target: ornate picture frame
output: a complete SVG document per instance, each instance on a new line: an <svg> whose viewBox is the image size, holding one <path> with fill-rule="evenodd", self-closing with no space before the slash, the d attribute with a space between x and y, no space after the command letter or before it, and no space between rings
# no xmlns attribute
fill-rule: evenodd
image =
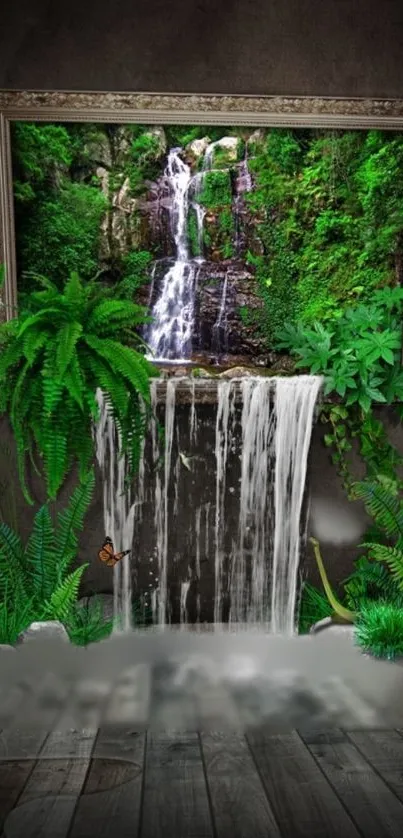
<svg viewBox="0 0 403 838"><path fill-rule="evenodd" d="M140 123L153 125L166 124L246 125L252 127L289 127L359 129L403 130L403 99L389 99L265 96L144 93L48 91L13 91L1 90L0 95L0 262L5 268L3 295L3 319L11 319L17 311L17 281L10 126L13 121L64 122L96 122L120 124Z"/></svg>

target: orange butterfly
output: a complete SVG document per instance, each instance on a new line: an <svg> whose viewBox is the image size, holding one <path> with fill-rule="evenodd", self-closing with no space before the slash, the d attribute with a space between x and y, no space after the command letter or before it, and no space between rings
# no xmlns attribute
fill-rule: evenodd
<svg viewBox="0 0 403 838"><path fill-rule="evenodd" d="M102 547L98 554L98 559L109 567L114 567L124 556L128 555L131 551L129 550L123 551L115 554L114 550L114 546L112 540L108 537L106 537Z"/></svg>

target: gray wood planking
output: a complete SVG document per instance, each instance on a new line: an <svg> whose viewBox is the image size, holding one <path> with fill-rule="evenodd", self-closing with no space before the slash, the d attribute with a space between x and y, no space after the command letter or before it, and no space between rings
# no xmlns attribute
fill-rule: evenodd
<svg viewBox="0 0 403 838"><path fill-rule="evenodd" d="M376 838L397 838L403 834L403 736L397 730L305 730L276 735L261 727L246 734L226 731L220 732L136 731L126 725L106 724L98 728L93 714L86 729L69 728L69 715L63 714L49 734L40 729L0 731L0 836L6 838L103 838L115 833L127 838L160 838L175 834L175 838L318 838ZM18 756L7 760L7 746Z"/></svg>
<svg viewBox="0 0 403 838"><path fill-rule="evenodd" d="M336 730L318 739L317 735L304 734L304 740L323 773L349 812L360 831L368 838L401 838L403 831L403 805L370 763L346 736ZM372 750L368 743L366 749L368 754Z"/></svg>

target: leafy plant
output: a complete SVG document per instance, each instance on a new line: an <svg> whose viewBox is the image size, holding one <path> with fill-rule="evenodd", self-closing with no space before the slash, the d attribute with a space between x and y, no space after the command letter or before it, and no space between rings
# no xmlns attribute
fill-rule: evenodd
<svg viewBox="0 0 403 838"><path fill-rule="evenodd" d="M35 515L32 532L25 546L17 534L4 522L0 522L0 629L9 639L3 642L14 642L16 636L34 620L66 620L78 595L81 578L87 565L82 565L71 572L70 567L77 554L77 533L82 529L84 518L94 490L95 478L91 470L74 491L68 505L57 517L57 526L53 525L49 505L42 506Z"/></svg>
<svg viewBox="0 0 403 838"><path fill-rule="evenodd" d="M356 560L353 573L342 583L344 592L344 596L347 607L355 611L359 612L361 608L368 600L375 601L385 599L389 602L397 604L403 604L403 597L399 592L393 578L385 565L376 562L365 556Z"/></svg>
<svg viewBox="0 0 403 838"><path fill-rule="evenodd" d="M105 619L102 601L99 597L93 596L85 604L75 603L65 621L65 626L70 639L74 644L82 646L105 639L112 633L113 627L113 619Z"/></svg>
<svg viewBox="0 0 403 838"><path fill-rule="evenodd" d="M403 655L403 608L393 603L378 601L368 601L362 608L358 616L355 628L355 635L356 643L366 651L378 657L394 659Z"/></svg>
<svg viewBox="0 0 403 838"><path fill-rule="evenodd" d="M6 585L3 593L3 597L0 603L0 644L9 645L14 645L21 634L31 623L35 621L36 615L33 598L30 599L18 589L10 596Z"/></svg>
<svg viewBox="0 0 403 838"><path fill-rule="evenodd" d="M373 415L373 404L392 404L403 400L403 371L400 361L402 341L403 287L381 289L374 292L371 304L351 307L329 319L328 324L314 323L312 327L288 325L278 333L278 348L286 349L297 356L296 367L307 369L313 374L321 374L324 378L324 395L334 394L343 399L343 404L331 406L323 410L322 420L331 424L331 430L325 437L325 443L334 448L333 461L338 467L347 492L351 495L353 480L347 456L354 439L358 440L361 454L367 468L367 476L379 475L397 481L396 470L403 459L389 442L382 422Z"/></svg>
<svg viewBox="0 0 403 838"><path fill-rule="evenodd" d="M146 321L142 307L126 300L113 299L113 289L102 286L95 280L84 285L76 273L72 273L62 292L49 279L36 277L41 289L30 293L29 305L15 320L0 326L0 339L4 341L0 364L0 413L9 415L16 443L19 474L24 494L28 502L32 503L25 480L25 466L27 453L38 472L35 460L35 446L40 455L49 498L54 500L70 468L77 461L81 478L87 473L93 456L93 426L100 416L96 393L102 389L121 436L123 453L127 454L130 473L135 470L147 421L150 400L149 380L156 370L134 346L139 346L141 342L136 329Z"/></svg>
<svg viewBox="0 0 403 838"><path fill-rule="evenodd" d="M372 517L377 525L384 531L388 541L393 543L385 544L366 542L360 546L367 548L369 557L376 561L384 563L388 568L398 590L403 593L403 501L387 487L381 483L364 481L355 485L355 496L363 501L368 512Z"/></svg>

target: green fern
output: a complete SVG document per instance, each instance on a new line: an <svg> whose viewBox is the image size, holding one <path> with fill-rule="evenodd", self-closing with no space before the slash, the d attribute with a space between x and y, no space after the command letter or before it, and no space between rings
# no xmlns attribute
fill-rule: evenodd
<svg viewBox="0 0 403 838"><path fill-rule="evenodd" d="M105 619L102 602L98 597L94 596L84 605L79 603L75 603L66 621L66 629L70 639L75 645L86 646L90 643L97 642L109 636L112 632L114 624L113 619Z"/></svg>
<svg viewBox="0 0 403 838"><path fill-rule="evenodd" d="M353 488L355 497L363 501L368 512L375 522L386 534L388 538L398 538L403 540L403 502L380 482L366 481L354 484Z"/></svg>
<svg viewBox="0 0 403 838"><path fill-rule="evenodd" d="M100 388L104 393L122 437L122 445L132 476L137 467L139 455L150 412L149 380L158 373L142 354L143 343L135 329L148 320L142 308L132 302L113 298L114 290L94 280L84 285L76 273L71 273L62 294L48 278L32 276L39 288L26 296L23 309L17 319L0 326L0 412L9 414L16 444L19 477L25 498L32 503L25 477L27 456L35 463L39 454L37 469L44 473L49 500L55 500L68 472L77 464L81 475L85 474L93 455L93 423L100 414L95 395Z"/></svg>
<svg viewBox="0 0 403 838"><path fill-rule="evenodd" d="M67 576L53 592L49 600L44 604L43 615L43 619L64 621L67 618L73 606L77 599L81 580L84 571L88 565L82 565Z"/></svg>
<svg viewBox="0 0 403 838"><path fill-rule="evenodd" d="M24 546L18 535L4 522L0 522L0 633L7 634L6 623L8 619L10 639L2 642L14 642L13 622L20 627L28 619L27 625L34 620L53 619L63 620L67 618L77 598L82 575L87 565L81 565L70 573L71 566L77 556L78 534L82 529L86 512L91 501L95 483L94 471L90 471L84 478L82 482L74 491L66 508L57 514L57 526L54 526L48 504L41 507L35 515L31 534ZM23 625L20 631L27 627Z"/></svg>

